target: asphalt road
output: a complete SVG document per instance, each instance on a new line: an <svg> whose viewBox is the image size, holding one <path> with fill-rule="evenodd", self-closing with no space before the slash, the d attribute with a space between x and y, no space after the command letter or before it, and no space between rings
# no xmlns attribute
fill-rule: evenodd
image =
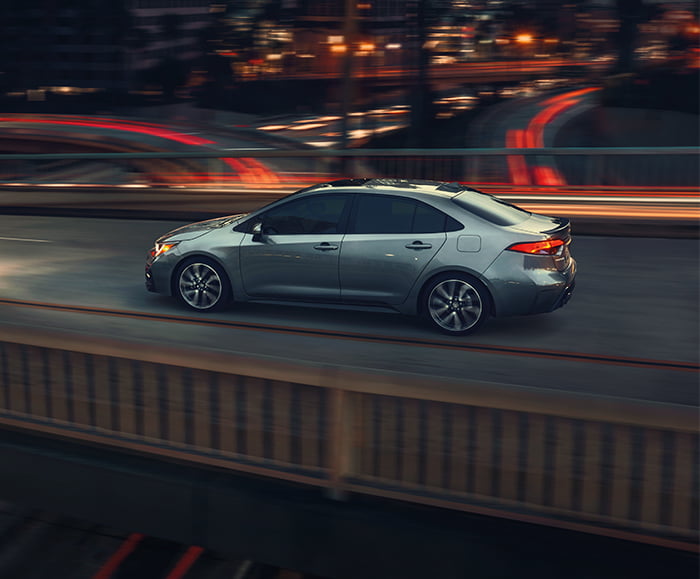
<svg viewBox="0 0 700 579"><path fill-rule="evenodd" d="M213 318L186 310L170 298L147 293L143 283L144 259L156 237L181 223L167 222L0 215L0 323L115 337L128 340L231 352L264 359L277 358L327 365L405 372L426 377L441 376L687 405L698 405L698 245L696 240L643 238L575 237L571 252L580 264L575 296L567 306L551 314L492 320L477 335L456 339L436 333L411 318L390 314L261 305L236 305L212 316L232 323L229 327L210 327L195 322ZM119 317L51 309L56 304L172 316L168 319ZM30 308L16 304L31 301ZM240 327L240 321L257 327Z"/></svg>

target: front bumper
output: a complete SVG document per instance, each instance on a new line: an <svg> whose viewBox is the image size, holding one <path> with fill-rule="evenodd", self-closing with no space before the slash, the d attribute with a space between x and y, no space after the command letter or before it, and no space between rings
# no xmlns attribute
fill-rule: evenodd
<svg viewBox="0 0 700 579"><path fill-rule="evenodd" d="M155 284L151 270L150 264L147 264L145 268L145 285L147 290L151 292L157 293L155 286Z"/></svg>
<svg viewBox="0 0 700 579"><path fill-rule="evenodd" d="M164 255L154 260L148 259L145 265L145 287L150 292L171 295L171 275L177 263L178 258L173 252L173 255Z"/></svg>

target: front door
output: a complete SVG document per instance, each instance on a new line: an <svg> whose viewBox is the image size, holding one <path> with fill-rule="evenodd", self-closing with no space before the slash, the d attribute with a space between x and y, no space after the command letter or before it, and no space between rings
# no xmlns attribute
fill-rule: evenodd
<svg viewBox="0 0 700 579"><path fill-rule="evenodd" d="M240 265L243 284L246 293L253 298L284 299L315 301L337 301L340 297L339 274L339 258L343 239L342 224L350 196L326 194L295 199L275 207L259 217L262 224L262 234L257 236L251 233L245 235L240 247Z"/></svg>

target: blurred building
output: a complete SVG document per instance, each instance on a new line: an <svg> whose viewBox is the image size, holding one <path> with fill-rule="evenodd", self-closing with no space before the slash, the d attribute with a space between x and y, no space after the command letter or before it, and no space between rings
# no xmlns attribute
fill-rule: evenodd
<svg viewBox="0 0 700 579"><path fill-rule="evenodd" d="M86 91L128 91L139 86L148 75L157 75L161 66L163 73L174 68L171 63L185 63L195 59L202 53L202 33L210 24L210 0L3 0L0 4L0 17L3 33L0 38L0 87L4 91L28 91L37 99L45 91L77 92Z"/></svg>

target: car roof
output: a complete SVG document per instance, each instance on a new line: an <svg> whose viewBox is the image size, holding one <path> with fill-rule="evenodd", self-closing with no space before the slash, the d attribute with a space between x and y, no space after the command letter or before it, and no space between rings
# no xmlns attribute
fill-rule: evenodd
<svg viewBox="0 0 700 579"><path fill-rule="evenodd" d="M442 198L451 198L459 194L472 189L459 183L427 180L413 179L377 178L373 179L366 178L362 179L342 179L318 184L301 190L296 193L303 193L318 192L322 190L330 192L338 192L350 190L357 193L360 188L366 192L383 193L402 193L410 195L417 193L423 195L432 195Z"/></svg>

